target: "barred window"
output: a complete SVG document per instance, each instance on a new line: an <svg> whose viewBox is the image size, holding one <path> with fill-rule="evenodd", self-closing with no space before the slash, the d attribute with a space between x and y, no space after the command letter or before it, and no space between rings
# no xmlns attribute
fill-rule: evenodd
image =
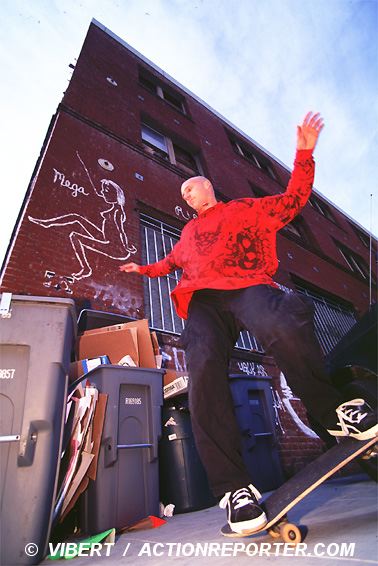
<svg viewBox="0 0 378 566"><path fill-rule="evenodd" d="M186 323L177 315L170 296L171 291L175 288L180 279L181 271L177 270L165 276L154 278L143 278L144 284L144 294L145 310L152 329L180 335ZM158 262L168 255L180 237L180 230L145 214L141 214L142 244L142 264ZM237 349L263 352L262 348L248 331L242 331L236 344Z"/></svg>
<svg viewBox="0 0 378 566"><path fill-rule="evenodd" d="M311 299L315 308L314 317L314 324L316 334L324 354L328 354L337 344L341 339L352 327L357 321L352 305L349 307L306 288L297 284L297 290Z"/></svg>
<svg viewBox="0 0 378 566"><path fill-rule="evenodd" d="M180 277L180 271L175 271L163 277L151 278L143 278L144 282L144 293L145 309L149 319L151 327L156 330L160 330L177 334L181 333L184 327L184 321L177 315L170 296L171 291L176 287ZM161 260L169 254L180 237L180 230L166 224L160 221L141 213L142 243L142 264L154 263Z"/></svg>

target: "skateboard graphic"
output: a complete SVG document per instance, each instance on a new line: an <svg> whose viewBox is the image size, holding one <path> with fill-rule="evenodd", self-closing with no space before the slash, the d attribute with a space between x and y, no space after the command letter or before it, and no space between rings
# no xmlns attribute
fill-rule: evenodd
<svg viewBox="0 0 378 566"><path fill-rule="evenodd" d="M374 446L378 441L378 437L363 441L359 441L352 438L347 438L331 448L292 477L272 493L261 505L264 509L268 520L265 526L252 532L239 533L232 531L228 523L221 528L221 535L228 537L244 537L254 535L260 532L267 531L272 538L282 538L285 542L296 544L302 541L302 533L297 525L289 522L286 513L317 487L350 462L359 456L363 455L367 458L376 455L376 450Z"/></svg>

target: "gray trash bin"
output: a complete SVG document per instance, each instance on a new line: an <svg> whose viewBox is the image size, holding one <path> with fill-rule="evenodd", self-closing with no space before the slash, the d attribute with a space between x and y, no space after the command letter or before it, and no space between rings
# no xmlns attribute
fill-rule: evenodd
<svg viewBox="0 0 378 566"><path fill-rule="evenodd" d="M122 529L150 515L158 516L159 505L158 441L161 434L161 407L163 402L162 378L164 370L103 365L86 374L85 378L97 386L99 391L108 395L104 426L98 463L97 476L95 481L91 481L82 499L81 528L89 534L94 534L111 528Z"/></svg>
<svg viewBox="0 0 378 566"><path fill-rule="evenodd" d="M58 478L70 358L76 332L76 318L73 300L12 295L10 304L6 304L10 294L3 292L1 299L0 338L0 462L1 516L1 566L9 566L15 564L36 564L42 560L47 551Z"/></svg>

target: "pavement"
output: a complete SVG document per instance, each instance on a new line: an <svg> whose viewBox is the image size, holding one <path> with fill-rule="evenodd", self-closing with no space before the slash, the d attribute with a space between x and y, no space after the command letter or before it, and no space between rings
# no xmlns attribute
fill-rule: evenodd
<svg viewBox="0 0 378 566"><path fill-rule="evenodd" d="M82 547L82 556L78 556L71 562L72 566L126 566L130 564L141 566L168 566L172 565L189 566L200 566L204 560L214 566L228 566L237 562L238 566L251 565L258 566L273 563L277 566L358 566L378 564L377 517L378 492L376 483L363 474L328 480L289 511L289 521L298 524L306 535L302 543L296 546L283 543L281 538L273 539L265 532L252 536L234 539L222 537L219 529L225 522L225 511L216 506L202 511L173 515L162 527L126 533L116 537L115 544L99 547L92 557L88 549ZM46 558L41 564L47 566L55 563ZM63 562L56 561L57 566Z"/></svg>

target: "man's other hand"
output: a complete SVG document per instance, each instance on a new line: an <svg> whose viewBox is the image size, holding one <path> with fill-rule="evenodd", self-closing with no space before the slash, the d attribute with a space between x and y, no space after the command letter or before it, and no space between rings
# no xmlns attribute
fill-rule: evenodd
<svg viewBox="0 0 378 566"><path fill-rule="evenodd" d="M323 118L321 117L319 113L308 112L303 121L302 125L297 126L297 149L314 149L316 145L319 135L324 126Z"/></svg>

